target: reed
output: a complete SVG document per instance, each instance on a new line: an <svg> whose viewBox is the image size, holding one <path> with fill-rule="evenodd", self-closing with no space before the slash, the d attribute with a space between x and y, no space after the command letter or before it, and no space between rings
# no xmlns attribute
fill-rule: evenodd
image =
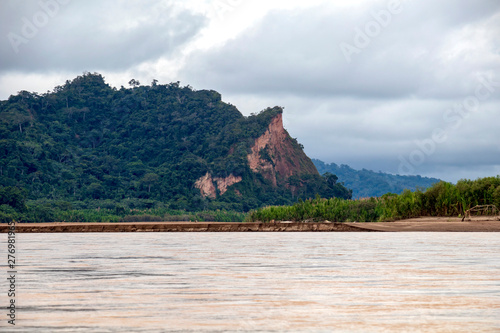
<svg viewBox="0 0 500 333"><path fill-rule="evenodd" d="M481 178L474 181L468 180L460 180L456 185L445 182L438 182L424 192L418 190L413 192L406 190L399 195L388 193L379 198L368 198L356 200L345 200L337 198L326 199L318 198L300 201L291 206L269 206L250 212L247 221L260 221L264 222L289 220L294 221L314 221L351 222L355 221L362 222L389 221L424 216L462 216L465 211L476 205L493 204L500 208L500 176L495 177Z"/></svg>

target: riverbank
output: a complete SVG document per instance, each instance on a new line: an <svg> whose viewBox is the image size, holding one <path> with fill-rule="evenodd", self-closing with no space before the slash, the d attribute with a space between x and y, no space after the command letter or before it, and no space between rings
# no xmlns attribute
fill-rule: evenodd
<svg viewBox="0 0 500 333"><path fill-rule="evenodd" d="M349 225L353 225L365 229L373 231L392 232L500 232L500 221L494 217L486 218L475 218L470 221L464 221L460 218L438 217L425 217L421 218L416 218L392 222L380 222L358 223L346 223Z"/></svg>
<svg viewBox="0 0 500 333"><path fill-rule="evenodd" d="M416 231L423 232L500 232L500 221L494 218L486 219L477 219L470 221L463 221L459 218L431 217L433 218L418 218L392 222L354 223L332 223L328 222L318 223L292 223L288 222L264 223L218 222L134 222L112 223L78 223L64 222L42 223L16 223L16 233L45 233L64 232L68 233L81 232L412 232ZM8 231L8 224L1 224L0 231L4 233Z"/></svg>
<svg viewBox="0 0 500 333"><path fill-rule="evenodd" d="M16 223L16 232L21 233L45 233L64 232L68 233L81 232L346 232L375 231L377 230L364 229L357 226L343 223L253 223L231 222L153 222L107 223L84 223L55 222L51 223ZM5 224L0 226L0 232L7 232L9 226Z"/></svg>

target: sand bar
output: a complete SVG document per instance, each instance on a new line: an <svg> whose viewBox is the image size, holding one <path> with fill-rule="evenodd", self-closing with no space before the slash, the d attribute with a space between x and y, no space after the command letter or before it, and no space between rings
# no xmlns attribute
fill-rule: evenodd
<svg viewBox="0 0 500 333"><path fill-rule="evenodd" d="M438 217L424 217L391 222L357 223L347 223L350 225L357 226L361 228L375 231L394 232L413 232L417 231L426 232L500 232L500 221L496 217L484 218L475 218L469 221L464 221L460 218Z"/></svg>
<svg viewBox="0 0 500 333"><path fill-rule="evenodd" d="M131 222L109 223L56 222L48 223L16 223L16 232L21 233L82 232L371 232L412 232L416 231L425 232L500 232L500 221L496 218L485 218L462 222L460 218L426 217L392 222L356 223L331 223L327 222L321 223L253 223L231 222ZM0 231L4 233L8 231L8 224L1 224Z"/></svg>

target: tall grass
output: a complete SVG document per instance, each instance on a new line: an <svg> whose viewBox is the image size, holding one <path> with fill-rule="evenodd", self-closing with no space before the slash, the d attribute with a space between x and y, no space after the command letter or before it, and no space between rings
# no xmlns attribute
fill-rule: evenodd
<svg viewBox="0 0 500 333"><path fill-rule="evenodd" d="M474 180L461 180L455 185L445 182L439 182L424 192L418 190L414 192L407 190L399 195L389 193L379 198L374 198L354 200L344 200L336 198L328 199L317 198L299 202L291 206L271 206L259 209L250 213L247 220L264 222L289 220L294 221L325 221L340 222L357 221L361 222L388 221L423 216L461 216L467 210L476 205L487 204L494 204L500 208L500 176Z"/></svg>

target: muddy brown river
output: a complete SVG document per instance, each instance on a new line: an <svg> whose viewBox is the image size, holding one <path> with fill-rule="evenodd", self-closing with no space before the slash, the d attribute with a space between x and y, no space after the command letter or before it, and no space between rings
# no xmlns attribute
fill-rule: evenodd
<svg viewBox="0 0 500 333"><path fill-rule="evenodd" d="M25 332L500 332L500 240L497 233L435 233L427 232L371 233L192 233L83 233L17 234L16 327L9 326L6 319L7 310L2 305L0 331ZM7 304L7 281L2 277L0 302ZM0 247L6 254L7 238L3 233ZM2 274L7 277L6 259Z"/></svg>

